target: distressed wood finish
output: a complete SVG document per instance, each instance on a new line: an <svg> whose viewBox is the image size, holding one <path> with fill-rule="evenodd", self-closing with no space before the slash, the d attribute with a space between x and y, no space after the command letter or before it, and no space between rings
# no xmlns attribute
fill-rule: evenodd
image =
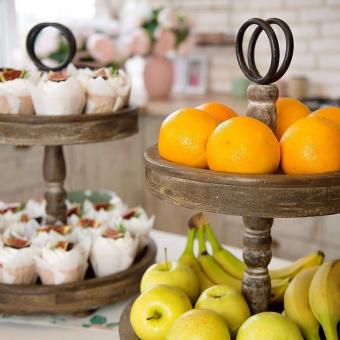
<svg viewBox="0 0 340 340"><path fill-rule="evenodd" d="M145 154L145 166L147 185L151 192L158 197L175 205L193 209L231 215L272 218L279 217L298 217L327 215L340 213L340 173L331 173L327 174L302 176L298 175L293 176L280 174L256 175L231 174L202 169L197 169L172 163L160 158L156 145L147 150Z"/></svg>
<svg viewBox="0 0 340 340"><path fill-rule="evenodd" d="M271 234L271 229L273 222L273 218L253 217L243 217L245 228L243 239L244 248L243 249L243 257L247 267L242 279L242 291L253 314L267 311L270 301L271 281L268 270L268 266L272 257L271 246L272 241ZM247 116L255 118L265 123L275 133L277 120L276 103L279 93L276 85L260 85L252 84L248 86L247 93L248 101Z"/></svg>
<svg viewBox="0 0 340 340"><path fill-rule="evenodd" d="M243 239L244 246L243 253L243 258L247 267L242 280L242 292L246 299L251 309L252 313L258 313L267 310L270 300L271 286L271 282L267 268L271 260L272 255L271 248L271 228L274 220L271 218L244 217L243 220L246 227L244 232Z"/></svg>
<svg viewBox="0 0 340 340"><path fill-rule="evenodd" d="M128 269L113 275L100 278L91 278L75 283L52 286L36 285L14 285L0 284L0 313L23 315L42 314L61 314L76 313L93 310L103 306L118 302L128 298L139 292L141 278L145 270L154 262L156 254L156 246L153 240L150 239L147 246L135 263Z"/></svg>
<svg viewBox="0 0 340 340"><path fill-rule="evenodd" d="M263 122L267 125L275 132L276 126L276 119L277 121L276 112L276 102L278 98L279 93L278 89L276 85L258 85L252 84L248 86L247 93L248 103L247 112L247 116L255 118Z"/></svg>
<svg viewBox="0 0 340 340"><path fill-rule="evenodd" d="M0 143L19 145L62 145L75 144L94 143L119 139L129 136L138 132L138 121L137 117L138 107L128 107L116 113L100 114L90 114L57 116L28 116L22 115L0 114Z"/></svg>
<svg viewBox="0 0 340 340"><path fill-rule="evenodd" d="M121 315L119 323L119 332L120 340L137 340L139 339L134 332L134 331L130 322L130 314L132 306L134 301L132 301L125 307Z"/></svg>
<svg viewBox="0 0 340 340"><path fill-rule="evenodd" d="M63 186L66 175L66 168L64 156L62 146L46 146L45 148L43 166L43 173L45 181L47 186L45 194L46 202L47 224L55 224L57 221L66 222L66 205L65 201L67 196Z"/></svg>

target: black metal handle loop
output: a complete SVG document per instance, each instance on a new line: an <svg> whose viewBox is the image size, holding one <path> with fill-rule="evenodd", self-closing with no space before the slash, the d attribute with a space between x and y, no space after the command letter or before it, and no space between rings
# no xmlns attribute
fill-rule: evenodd
<svg viewBox="0 0 340 340"><path fill-rule="evenodd" d="M252 18L242 25L237 35L236 42L236 54L240 68L248 79L258 84L268 84L276 81L282 77L287 70L291 62L294 48L294 42L292 33L288 25L280 19L276 18L271 18L266 21L258 18ZM268 71L265 76L261 76L256 65L254 56L256 43L260 34L264 30L268 37L271 48L271 63ZM275 33L271 26L273 24L277 25L284 31L286 42L286 50L284 59L279 69L280 51L278 41ZM245 62L242 45L245 32L248 27L253 24L258 25L251 37L249 43L247 56L248 62L248 66Z"/></svg>
<svg viewBox="0 0 340 340"><path fill-rule="evenodd" d="M38 68L38 69L46 71L58 71L62 69L68 65L73 59L76 52L76 42L74 36L70 30L65 26L61 24L51 22L53 23L41 23L34 26L29 32L26 39L26 47L29 57ZM60 31L63 35L67 41L69 46L69 51L67 56L63 62L59 65L55 67L49 67L42 63L40 59L36 55L34 47L36 39L41 30L49 26L54 27Z"/></svg>

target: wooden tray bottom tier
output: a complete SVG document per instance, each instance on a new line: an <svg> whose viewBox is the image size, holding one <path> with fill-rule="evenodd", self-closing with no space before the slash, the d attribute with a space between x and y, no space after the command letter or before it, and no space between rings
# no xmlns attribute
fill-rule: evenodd
<svg viewBox="0 0 340 340"><path fill-rule="evenodd" d="M132 306L134 301L133 301L127 305L123 311L120 318L119 325L119 331L120 339L123 340L137 340L139 339L134 332L132 326L130 322L130 314Z"/></svg>
<svg viewBox="0 0 340 340"><path fill-rule="evenodd" d="M70 314L94 310L100 307L124 300L136 294L139 290L141 277L146 269L154 262L156 254L156 244L151 238L147 245L130 268L126 270L116 274L100 278L87 279L80 282L53 286L33 285L14 285L0 284L0 312L7 314L27 315L38 314Z"/></svg>

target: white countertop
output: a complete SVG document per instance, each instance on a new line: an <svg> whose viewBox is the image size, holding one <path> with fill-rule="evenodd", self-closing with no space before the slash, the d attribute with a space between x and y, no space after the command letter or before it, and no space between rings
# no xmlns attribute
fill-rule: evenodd
<svg viewBox="0 0 340 340"><path fill-rule="evenodd" d="M11 317L8 319L0 317L0 330L2 339L17 340L23 339L28 340L90 340L98 338L101 340L110 340L119 339L117 326L112 329L102 329L84 328L83 324L88 322L89 317L81 319L71 318L76 321L71 325L69 323L57 322L53 324L53 318L49 317ZM186 240L184 236L155 230L151 232L151 237L156 241L158 248L157 261L161 261L164 259L163 250L166 246L169 260L174 260L178 258L182 251ZM121 313L128 301L120 303L96 312L96 314L104 313L110 316L110 321L118 322ZM271 267L278 267L286 264L289 262L281 259L273 258L271 263ZM241 249L228 247L235 255L241 257ZM67 315L65 318L68 319Z"/></svg>

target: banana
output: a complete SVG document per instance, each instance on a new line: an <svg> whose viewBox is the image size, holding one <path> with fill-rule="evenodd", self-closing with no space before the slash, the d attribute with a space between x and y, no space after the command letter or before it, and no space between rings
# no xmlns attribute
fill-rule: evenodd
<svg viewBox="0 0 340 340"><path fill-rule="evenodd" d="M314 276L310 285L309 294L309 301L311 309L316 319L318 320L322 327L327 340L339 340L337 333L337 324L340 320L340 260L334 260L323 264L319 267Z"/></svg>
<svg viewBox="0 0 340 340"><path fill-rule="evenodd" d="M196 234L196 228L189 228L187 234L187 242L184 250L182 254L179 259L179 262L183 263L190 266L192 268L196 275L199 283L200 288L200 292L202 292L206 289L214 285L214 284L204 273L201 269L199 263L198 263L193 251L194 242Z"/></svg>
<svg viewBox="0 0 340 340"><path fill-rule="evenodd" d="M212 247L213 255L215 259L225 271L236 278L241 280L246 267L243 261L239 259L226 249L224 249L218 241L209 223L205 223L205 234Z"/></svg>
<svg viewBox="0 0 340 340"><path fill-rule="evenodd" d="M285 279L272 279L271 282L271 289L270 304L277 304L283 302L286 289L288 288L290 281L289 277Z"/></svg>
<svg viewBox="0 0 340 340"><path fill-rule="evenodd" d="M269 272L272 279L292 278L298 274L301 270L312 267L317 266L322 264L324 260L324 253L321 251L315 251L305 256L300 258L291 264L282 268L271 270Z"/></svg>
<svg viewBox="0 0 340 340"><path fill-rule="evenodd" d="M221 267L212 256L207 253L204 236L204 228L199 226L197 233L198 237L199 251L198 261L203 271L209 278L215 284L228 285L235 288L240 292L241 290L241 281L233 277L224 271Z"/></svg>
<svg viewBox="0 0 340 340"><path fill-rule="evenodd" d="M319 323L312 313L309 303L309 288L313 278L319 266L315 266L301 271L294 277L286 291L284 297L284 308L286 316L292 320L298 327L305 340L320 340L319 331Z"/></svg>
<svg viewBox="0 0 340 340"><path fill-rule="evenodd" d="M211 226L202 214L197 214L192 219L196 225L199 223L204 225L206 236L211 245L213 252L213 256L215 259L226 272L238 279L242 279L243 273L246 267L243 261L238 258L220 244L217 239L213 231ZM270 270L269 273L271 279L283 279L288 278L292 279L299 272L304 269L322 264L324 260L324 255L320 250L309 254L282 268Z"/></svg>

